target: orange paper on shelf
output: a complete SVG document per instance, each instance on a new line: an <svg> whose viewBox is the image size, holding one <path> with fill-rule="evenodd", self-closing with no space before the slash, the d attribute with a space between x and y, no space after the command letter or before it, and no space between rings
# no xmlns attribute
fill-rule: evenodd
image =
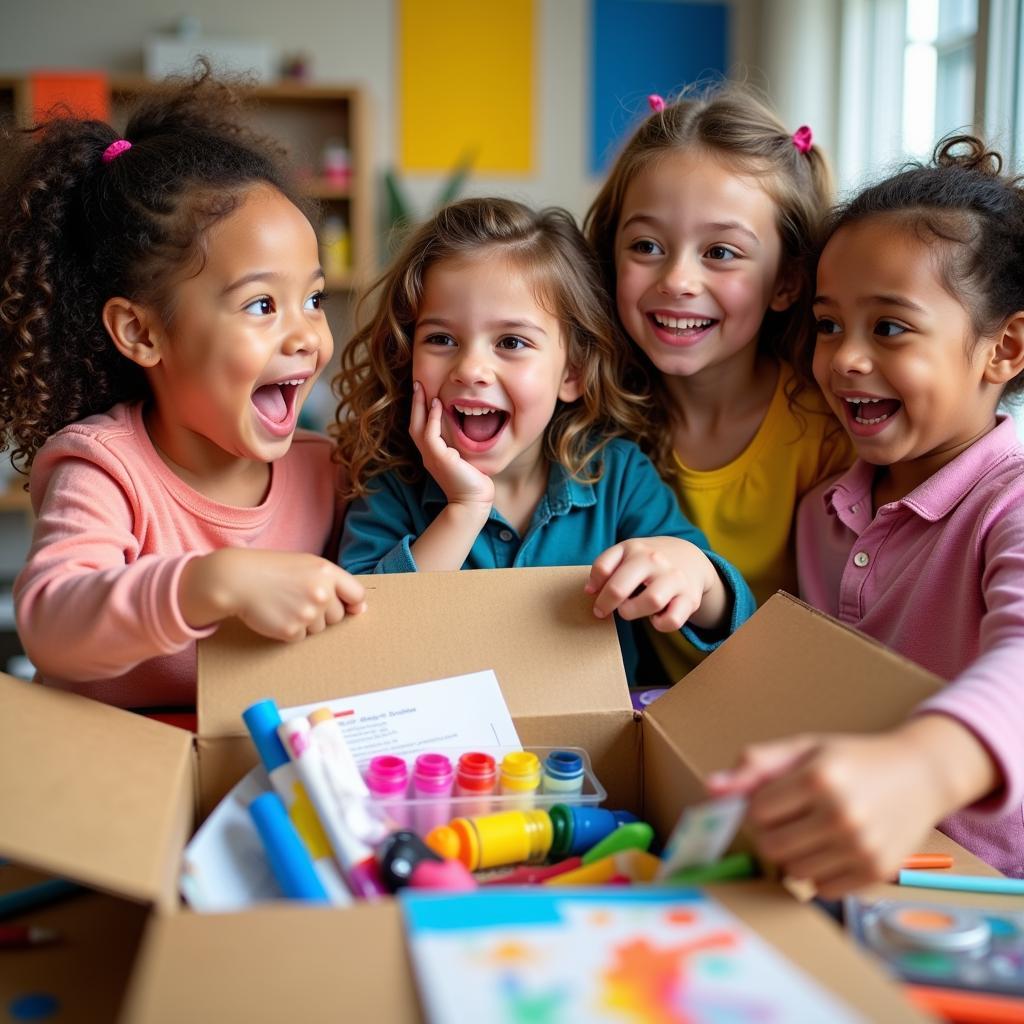
<svg viewBox="0 0 1024 1024"><path fill-rule="evenodd" d="M61 71L45 72L39 71L29 76L31 111L33 123L38 123L68 113L76 117L109 121L110 111L109 85L107 75L97 72L69 72Z"/></svg>

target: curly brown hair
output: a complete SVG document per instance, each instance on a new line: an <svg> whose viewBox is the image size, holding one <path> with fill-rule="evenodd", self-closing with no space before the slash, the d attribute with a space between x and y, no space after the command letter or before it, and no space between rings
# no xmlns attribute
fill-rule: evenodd
<svg viewBox="0 0 1024 1024"><path fill-rule="evenodd" d="M945 289L968 310L977 340L991 335L1013 315L1024 309L1024 177L1003 174L1003 157L974 135L953 134L938 141L930 163L911 162L895 174L868 187L834 211L826 227L826 240L844 227L878 216L886 216L896 225L925 238L934 253ZM1024 374L1018 374L1004 386L1003 397L1009 399L1024 396ZM813 335L806 343L805 359L813 355Z"/></svg>
<svg viewBox="0 0 1024 1024"><path fill-rule="evenodd" d="M3 129L0 141L0 451L11 450L11 463L26 473L44 440L66 425L122 402L150 396L141 368L117 352L100 319L105 302L116 295L151 304L169 321L173 315L173 285L180 275L202 269L204 234L212 224L236 209L252 186L268 183L308 213L285 170L281 148L244 128L241 100L245 82L216 80L202 60L191 78L172 81L147 96L129 118L124 136L132 147L106 163L102 153L121 136L105 122L62 116L25 130Z"/></svg>
<svg viewBox="0 0 1024 1024"><path fill-rule="evenodd" d="M637 176L669 153L698 149L727 160L737 173L758 179L777 208L776 225L781 239L784 265L799 281L798 297L786 311L766 311L759 335L758 346L771 356L793 362L797 371L789 395L790 405L806 412L813 411L800 405L798 395L812 379L809 366L795 365L803 353L798 342L810 332L815 256L833 191L832 175L822 150L814 144L804 153L770 107L748 84L728 83L691 95L686 93L644 119L620 153L608 177L584 218L584 229L595 252L609 295L616 295L615 238L628 187ZM632 344L655 398L640 442L665 477L674 473L671 437L671 402L660 373L636 344Z"/></svg>
<svg viewBox="0 0 1024 1024"><path fill-rule="evenodd" d="M499 198L473 198L447 205L412 235L387 272L370 289L360 304L373 303L371 316L341 353L341 370L332 383L339 401L334 428L339 460L348 471L351 497L366 494L371 478L392 470L409 483L422 478L422 460L408 432L412 390L412 340L427 269L444 261L473 259L498 251L531 280L541 303L563 326L568 365L581 374L582 397L571 403L559 402L545 433L545 455L578 479L593 483L601 474L599 454L610 438L640 433L648 401L644 393L630 386L637 373L626 343L617 332L596 263L571 215L557 207L534 211L519 202Z"/></svg>

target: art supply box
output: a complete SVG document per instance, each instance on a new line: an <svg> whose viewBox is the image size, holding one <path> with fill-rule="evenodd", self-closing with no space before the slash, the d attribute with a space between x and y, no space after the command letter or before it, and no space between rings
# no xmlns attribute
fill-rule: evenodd
<svg viewBox="0 0 1024 1024"><path fill-rule="evenodd" d="M732 765L745 744L806 730L878 730L897 722L940 684L929 674L786 595L775 595L735 636L641 715L631 707L613 622L594 618L585 587L586 567L377 576L367 579L369 610L295 646L269 642L232 623L199 646L198 735L61 692L0 676L0 858L75 880L98 891L79 904L80 923L61 945L34 950L0 978L0 999L27 988L52 992L67 1009L61 1021L119 1019L123 1022L334 1020L417 1021L420 1017L397 906L392 900L340 909L274 903L237 914L199 915L182 908L176 891L181 850L197 823L257 760L240 711L265 696L285 707L493 668L524 745L577 746L588 750L594 772L608 791L606 806L632 809L666 838L685 804L702 799L706 774ZM871 1021L922 1021L879 967L866 960L818 910L800 905L772 881L718 885L715 897ZM94 948L109 927L105 909L129 906L144 933L136 958ZM127 990L122 1006L112 1005L122 984Z"/></svg>

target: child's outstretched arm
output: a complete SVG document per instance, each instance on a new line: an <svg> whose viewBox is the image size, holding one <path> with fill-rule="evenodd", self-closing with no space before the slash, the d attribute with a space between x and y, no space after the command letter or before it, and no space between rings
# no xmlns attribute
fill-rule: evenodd
<svg viewBox="0 0 1024 1024"><path fill-rule="evenodd" d="M876 735L807 735L749 747L735 770L710 777L708 784L712 795L744 794L749 797L748 820L760 853L792 877L812 881L823 898L836 898L870 883L894 878L904 857L915 849L930 828L947 816L992 792L1000 783L1000 773L988 750L971 731L954 719L941 714L921 714L894 730Z"/></svg>
<svg viewBox="0 0 1024 1024"><path fill-rule="evenodd" d="M189 561L182 571L178 586L178 599L182 615L190 627L201 629L235 616L255 632L272 639L294 641L321 632L328 626L339 622L348 614L358 614L365 609L365 592L362 584L343 569L321 557L311 554L254 550L242 548L225 548Z"/></svg>
<svg viewBox="0 0 1024 1024"><path fill-rule="evenodd" d="M411 551L419 570L456 570L462 567L477 537L486 523L492 509L495 491L493 481L462 458L457 450L446 444L441 433L442 404L435 396L428 405L422 385L414 382L410 423L410 433L421 455L425 468L447 497L447 504L411 546Z"/></svg>
<svg viewBox="0 0 1024 1024"><path fill-rule="evenodd" d="M282 626L279 612L272 628L252 612L257 602L282 602L280 591L289 590L297 618L306 618L302 636L339 615L338 600L347 612L355 612L362 601L362 587L330 562L315 555L227 549L210 556L188 552L163 555L144 552L137 524L154 514L146 498L135 491L127 469L99 445L78 445L73 431L61 447L86 450L89 457L52 459L45 448L33 466L32 485L38 497L34 543L14 588L19 636L33 664L43 675L79 682L120 676L148 659L177 653L213 631L217 622L238 612L258 631L284 638L298 635L296 622ZM231 584L214 595L212 609L195 606L202 587L184 583L200 566L230 568ZM317 593L295 601L296 588L303 583ZM248 587L247 604L230 596L238 586ZM259 564L274 570L265 576L250 571Z"/></svg>
<svg viewBox="0 0 1024 1024"><path fill-rule="evenodd" d="M655 628L663 632L677 631L687 622L710 632L724 631L728 624L730 596L714 565L702 550L689 541L673 536L639 537L618 543L601 554L594 562L585 590L595 595L594 614L603 618L617 611L622 618L629 620L650 617Z"/></svg>
<svg viewBox="0 0 1024 1024"><path fill-rule="evenodd" d="M755 599L741 574L725 559L711 550L703 533L683 516L674 494L662 480L648 458L634 445L620 440L611 442L604 451L605 474L600 485L618 493L617 543L596 558L585 590L596 595L594 609L600 617L617 611L623 619L632 620L650 616L656 629L667 632L682 628L688 640L702 652L714 649L755 611Z"/></svg>

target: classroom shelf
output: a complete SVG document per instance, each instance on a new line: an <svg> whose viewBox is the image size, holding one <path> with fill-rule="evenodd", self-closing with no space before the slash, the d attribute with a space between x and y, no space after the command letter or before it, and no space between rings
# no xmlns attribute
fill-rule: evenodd
<svg viewBox="0 0 1024 1024"><path fill-rule="evenodd" d="M255 85L248 89L249 117L256 130L277 140L286 150L305 192L320 205L325 224L343 225L348 231L340 273L338 256L323 252L330 289L356 291L370 281L377 268L371 149L366 93L355 86L282 82L278 84ZM114 125L122 128L133 105L160 87L161 83L138 77L114 77L109 80L111 115ZM31 116L31 81L28 77L0 76L0 118L13 116L18 123L27 124ZM324 155L329 147L348 151L349 175L346 182L338 182L324 175Z"/></svg>

